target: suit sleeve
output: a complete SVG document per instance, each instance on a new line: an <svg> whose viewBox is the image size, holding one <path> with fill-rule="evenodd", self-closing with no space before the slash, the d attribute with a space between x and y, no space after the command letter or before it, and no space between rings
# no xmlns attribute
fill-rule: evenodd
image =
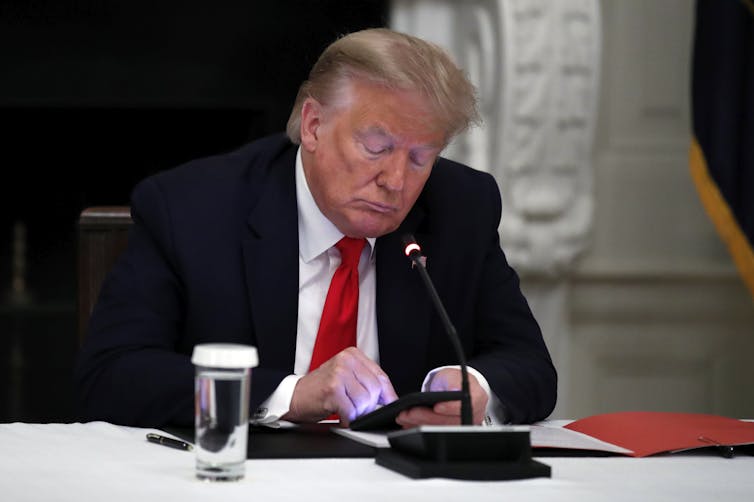
<svg viewBox="0 0 754 502"><path fill-rule="evenodd" d="M104 282L89 323L87 336L80 351L75 374L81 420L103 420L127 425L156 426L173 422L182 425L190 425L193 414L193 368L188 355L176 352L184 315L182 286L177 271L170 233L170 218L155 182L148 180L134 190L130 207L134 224L130 230L128 246Z"/></svg>
<svg viewBox="0 0 754 502"><path fill-rule="evenodd" d="M506 421L512 423L529 423L546 418L554 408L557 392L557 375L538 325L520 288L518 275L508 263L500 246L497 230L501 212L500 193L494 180L489 176L486 185L488 209L479 219L479 227L482 254L481 267L476 274L478 285L476 289L473 333L474 341L469 364L478 370L487 378L492 390L503 405Z"/></svg>
<svg viewBox="0 0 754 502"><path fill-rule="evenodd" d="M194 418L194 368L190 360L193 345L198 342L187 327L187 296L185 276L175 235L174 216L158 181L150 177L135 188L131 202L131 211L134 222L130 232L128 246L103 284L99 298L91 317L86 338L78 356L74 377L80 420L102 420L125 425L156 427L167 425L192 426ZM271 393L286 373L258 368L254 372L251 406L252 410Z"/></svg>

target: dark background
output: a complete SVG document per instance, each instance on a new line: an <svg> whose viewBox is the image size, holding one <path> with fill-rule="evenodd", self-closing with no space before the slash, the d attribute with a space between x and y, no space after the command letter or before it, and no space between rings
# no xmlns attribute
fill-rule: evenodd
<svg viewBox="0 0 754 502"><path fill-rule="evenodd" d="M387 24L387 0L293 0L200 2L195 0L128 1L102 0L0 0L0 263L0 422L73 422L71 372L78 344L76 336L76 221L81 210L92 205L127 205L130 192L137 180L193 158L230 150L252 139L284 129L297 88L323 48L339 35L362 28ZM27 235L14 255L23 257L26 296L11 295L14 229L22 223Z"/></svg>

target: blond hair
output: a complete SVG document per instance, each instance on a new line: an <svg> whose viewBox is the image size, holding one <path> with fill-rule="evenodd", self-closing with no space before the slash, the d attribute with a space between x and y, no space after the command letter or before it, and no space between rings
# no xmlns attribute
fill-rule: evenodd
<svg viewBox="0 0 754 502"><path fill-rule="evenodd" d="M384 86L389 89L398 89L418 92L428 100L436 118L446 132L447 141L469 127L471 123L479 124L481 120L477 108L476 89L443 49L436 45L415 37L383 28L359 31L343 36L327 47L311 70L308 79L301 84L286 129L289 138L296 144L300 143L301 112L304 101L310 97L327 106L335 103L350 81L357 79Z"/></svg>

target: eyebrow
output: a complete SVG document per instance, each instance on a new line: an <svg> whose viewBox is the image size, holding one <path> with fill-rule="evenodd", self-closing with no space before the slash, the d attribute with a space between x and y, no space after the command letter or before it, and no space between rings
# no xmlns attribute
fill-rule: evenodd
<svg viewBox="0 0 754 502"><path fill-rule="evenodd" d="M355 132L355 134L360 140L368 136L376 135L396 143L401 143L393 135L381 127L374 125ZM433 150L437 149L442 150L445 145L428 144L416 145L412 150L418 149L423 150Z"/></svg>
<svg viewBox="0 0 754 502"><path fill-rule="evenodd" d="M372 136L375 135L383 137L387 139L393 139L392 135L382 128L378 126L371 126L363 130L356 131L356 135L361 138L368 136Z"/></svg>

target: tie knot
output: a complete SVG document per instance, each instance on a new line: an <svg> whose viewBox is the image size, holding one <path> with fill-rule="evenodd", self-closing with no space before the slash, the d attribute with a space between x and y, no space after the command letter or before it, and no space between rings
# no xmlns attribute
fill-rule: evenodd
<svg viewBox="0 0 754 502"><path fill-rule="evenodd" d="M364 238L359 239L347 237L344 237L335 244L341 255L341 260L344 265L351 267L358 266L360 256L366 242Z"/></svg>

